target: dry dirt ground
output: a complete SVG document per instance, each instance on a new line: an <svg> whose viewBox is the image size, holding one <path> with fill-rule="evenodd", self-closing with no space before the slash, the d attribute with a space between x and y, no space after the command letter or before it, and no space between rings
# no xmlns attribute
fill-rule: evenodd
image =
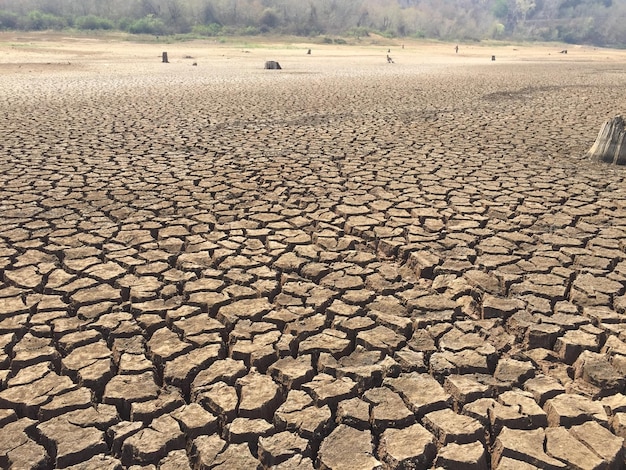
<svg viewBox="0 0 626 470"><path fill-rule="evenodd" d="M0 373L0 468L148 469L428 469L624 468L623 439L626 435L626 190L624 169L593 163L583 158L604 120L626 111L626 52L569 46L567 55L558 46L464 45L454 54L454 44L390 43L358 46L131 42L117 39L5 34L0 37ZM283 71L262 70L265 60L279 60ZM159 61L163 50L169 52L170 64Z"/></svg>

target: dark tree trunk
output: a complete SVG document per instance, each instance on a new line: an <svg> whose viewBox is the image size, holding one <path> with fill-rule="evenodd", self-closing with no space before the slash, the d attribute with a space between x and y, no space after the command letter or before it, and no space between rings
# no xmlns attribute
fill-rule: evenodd
<svg viewBox="0 0 626 470"><path fill-rule="evenodd" d="M591 148L587 153L587 157L597 161L601 161L618 165L626 165L626 132L624 126L624 120L622 116L618 116L605 122L602 127L595 142Z"/></svg>

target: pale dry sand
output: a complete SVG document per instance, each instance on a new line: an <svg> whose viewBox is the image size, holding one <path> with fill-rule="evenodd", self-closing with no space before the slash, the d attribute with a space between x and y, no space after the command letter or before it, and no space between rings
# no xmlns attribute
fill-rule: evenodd
<svg viewBox="0 0 626 470"><path fill-rule="evenodd" d="M584 159L603 121L626 111L626 52L593 48L551 45L460 45L417 42L344 45L190 42L169 44L43 34L0 34L0 313L0 467L61 468L89 461L90 469L152 464L167 468L273 468L373 468L377 465L454 468L518 468L523 462L540 467L623 465L622 439L626 434L626 316L626 172ZM263 70L265 60L279 60L283 71ZM171 63L159 61L166 50Z"/></svg>

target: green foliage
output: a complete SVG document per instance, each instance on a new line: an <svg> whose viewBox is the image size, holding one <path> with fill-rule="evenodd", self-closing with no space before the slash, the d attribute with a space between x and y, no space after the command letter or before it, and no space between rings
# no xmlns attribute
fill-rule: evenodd
<svg viewBox="0 0 626 470"><path fill-rule="evenodd" d="M546 27L538 29L537 34L538 38L543 41L557 41L559 36L558 31L556 28L549 27Z"/></svg>
<svg viewBox="0 0 626 470"><path fill-rule="evenodd" d="M508 0L496 0L492 8L492 12L495 17L499 19L506 19L509 14L509 9Z"/></svg>
<svg viewBox="0 0 626 470"><path fill-rule="evenodd" d="M323 44L327 44L346 45L347 41L341 38L333 38L325 36L322 37L317 41Z"/></svg>
<svg viewBox="0 0 626 470"><path fill-rule="evenodd" d="M254 26L247 26L239 30L239 34L241 35L248 36L253 36L258 35L261 33L260 29Z"/></svg>
<svg viewBox="0 0 626 470"><path fill-rule="evenodd" d="M346 33L349 36L356 37L354 38L368 37L370 32L368 28L360 26L358 27L354 27L349 29Z"/></svg>
<svg viewBox="0 0 626 470"><path fill-rule="evenodd" d="M168 33L167 28L163 20L152 15L148 15L144 17L129 24L128 31L133 34L142 34L163 35Z"/></svg>
<svg viewBox="0 0 626 470"><path fill-rule="evenodd" d="M497 22L495 22L492 26L490 37L494 39L500 39L504 37L505 35L505 28L504 24Z"/></svg>
<svg viewBox="0 0 626 470"><path fill-rule="evenodd" d="M280 21L280 17L278 12L274 9L270 8L266 8L261 15L259 22L262 26L269 28L275 28L279 25Z"/></svg>
<svg viewBox="0 0 626 470"><path fill-rule="evenodd" d="M626 46L626 0L349 0L105 0L0 0L0 30L13 29L38 30L74 27L84 30L103 30L115 28L134 33L159 35L189 33L198 36L251 35L270 32L319 38L344 36L363 38L375 32L388 38L409 37L464 41L475 41L487 38L527 40L554 40L601 45Z"/></svg>
<svg viewBox="0 0 626 470"><path fill-rule="evenodd" d="M119 19L117 23L117 28L121 31L128 31L130 27L130 25L135 21L131 18L127 17L122 17L124 18Z"/></svg>
<svg viewBox="0 0 626 470"><path fill-rule="evenodd" d="M210 37L214 37L218 36L222 34L222 26L216 23L213 23L205 25L204 24L194 25L192 29L192 33L197 35Z"/></svg>
<svg viewBox="0 0 626 470"><path fill-rule="evenodd" d="M16 29L18 25L19 18L17 14L9 11L4 10L0 10L0 30L7 30Z"/></svg>
<svg viewBox="0 0 626 470"><path fill-rule="evenodd" d="M593 18L587 18L577 21L577 27L573 28L563 28L559 30L559 39L564 42L574 44L578 44L588 42L596 43L597 44L603 42L603 38L595 33L593 26Z"/></svg>
<svg viewBox="0 0 626 470"><path fill-rule="evenodd" d="M79 29L86 30L109 30L114 29L115 25L110 19L104 18L94 15L89 15L85 16L80 16L74 19L74 26Z"/></svg>
<svg viewBox="0 0 626 470"><path fill-rule="evenodd" d="M397 36L394 30L390 29L387 29L383 31L377 31L376 33L381 36L388 39L392 39L396 37L398 37Z"/></svg>
<svg viewBox="0 0 626 470"><path fill-rule="evenodd" d="M19 18L17 26L19 29L36 31L49 30L59 30L69 26L69 22L67 18L54 15L49 13L45 13L39 10L34 10L27 13L26 15Z"/></svg>

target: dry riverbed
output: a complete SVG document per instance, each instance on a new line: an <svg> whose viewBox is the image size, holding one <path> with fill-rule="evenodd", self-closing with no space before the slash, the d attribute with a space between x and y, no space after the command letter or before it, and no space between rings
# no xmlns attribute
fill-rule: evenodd
<svg viewBox="0 0 626 470"><path fill-rule="evenodd" d="M352 45L188 42L182 43L4 33L0 37L0 114L4 126L0 150L0 468L314 469L487 468L623 468L626 431L626 187L624 170L584 159L604 120L626 112L626 52L584 47L505 45L460 45L390 41ZM279 60L283 71L263 70L265 60ZM160 63L165 50L171 63Z"/></svg>

